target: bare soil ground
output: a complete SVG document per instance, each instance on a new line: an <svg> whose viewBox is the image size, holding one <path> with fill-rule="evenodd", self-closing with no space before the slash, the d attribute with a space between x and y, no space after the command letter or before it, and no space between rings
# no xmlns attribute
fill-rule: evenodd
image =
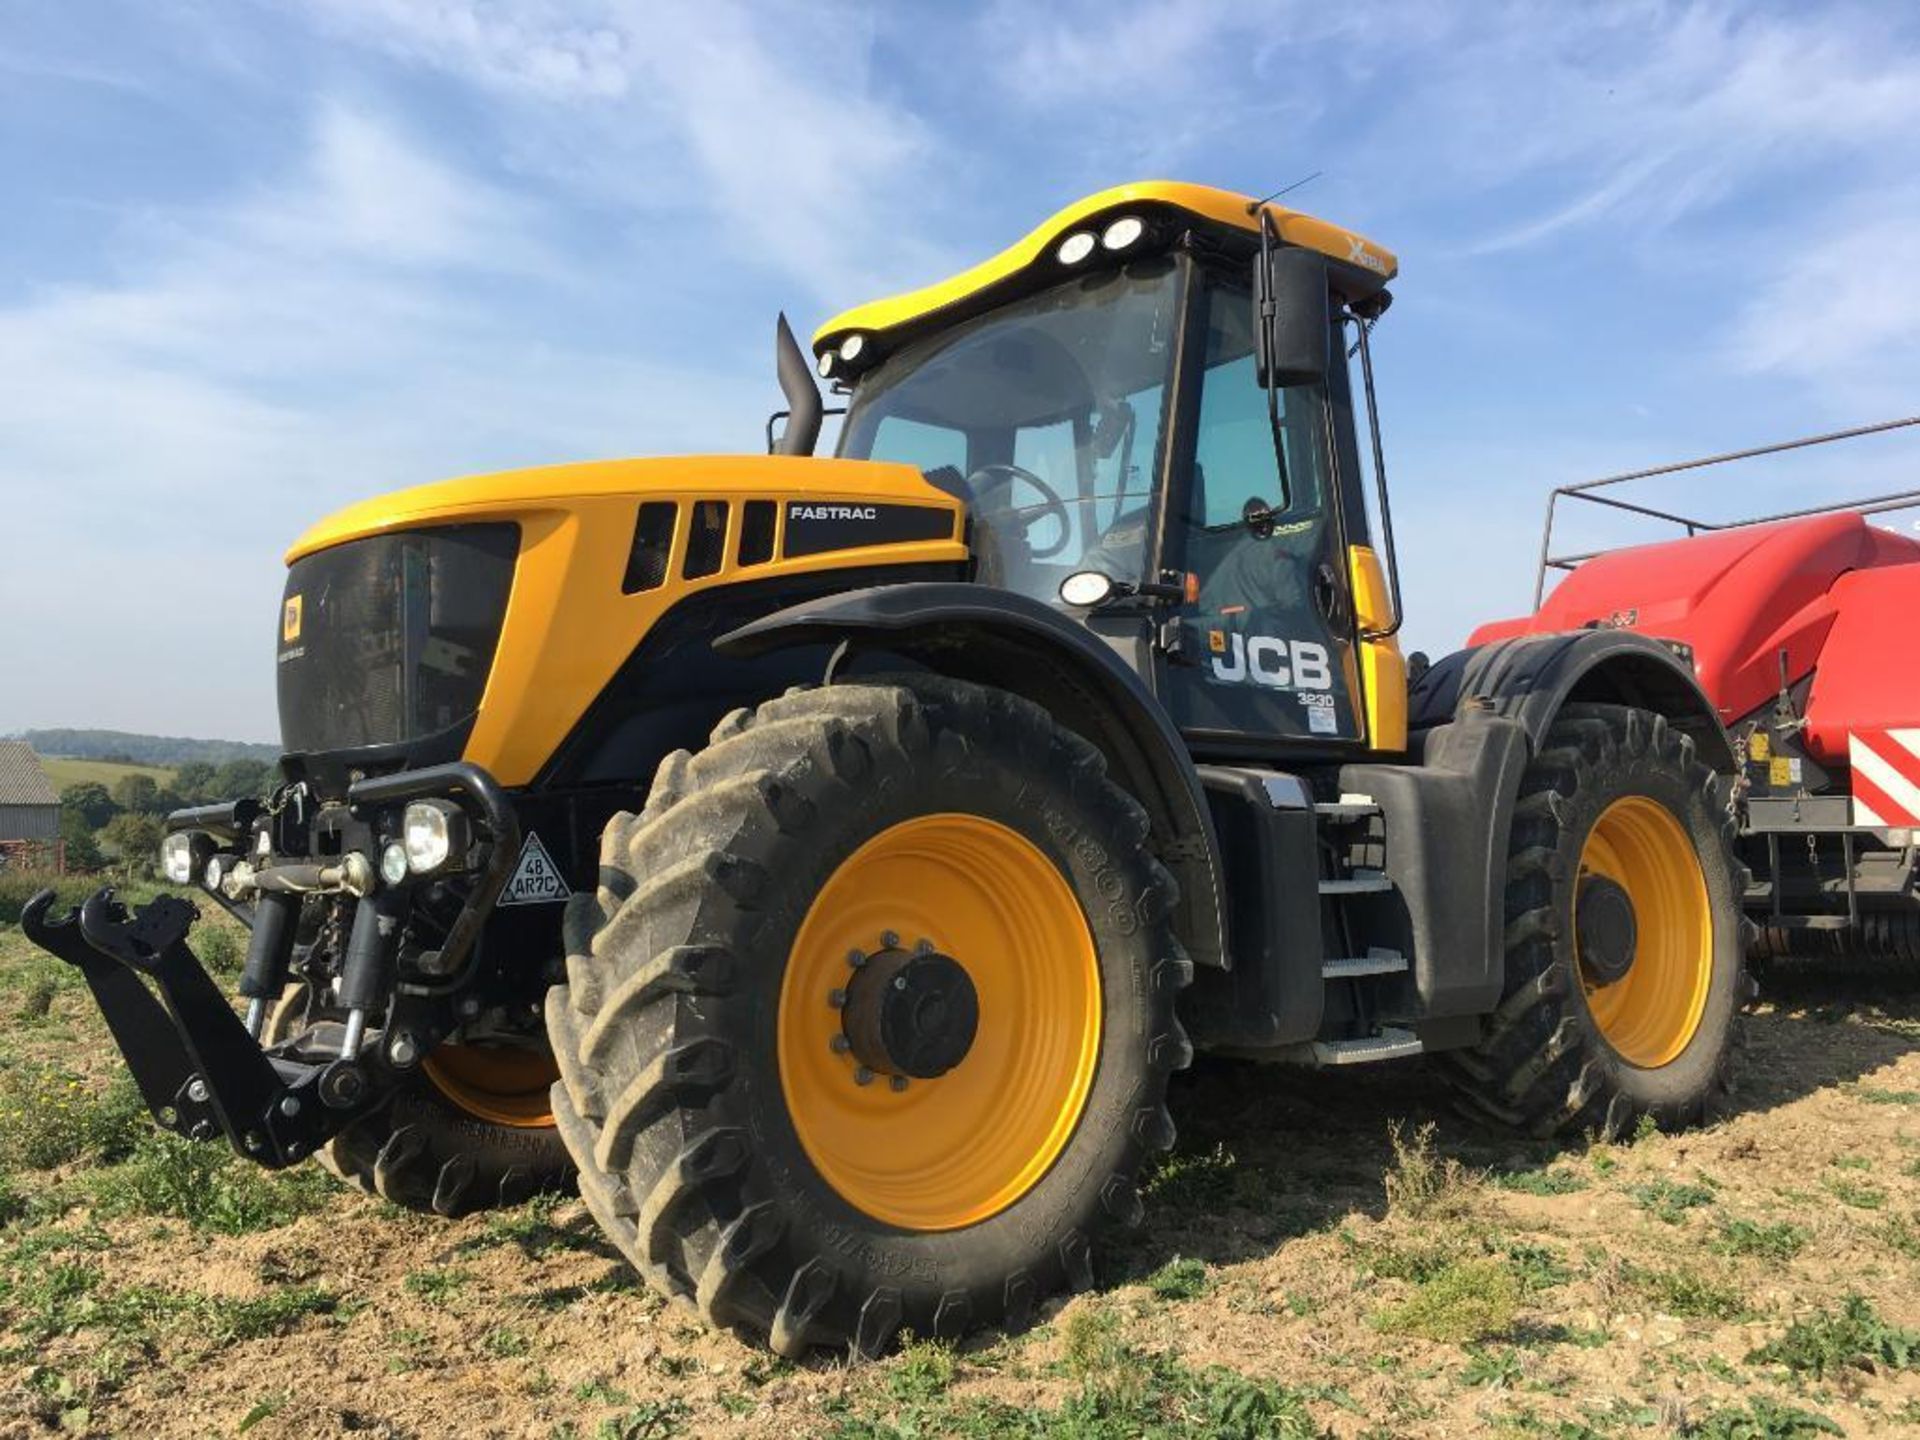
<svg viewBox="0 0 1920 1440"><path fill-rule="evenodd" d="M421 1218L338 1188L311 1167L271 1180L209 1149L159 1140L136 1111L83 989L10 930L0 930L0 1435L509 1436L1103 1436L1336 1437L1496 1435L1769 1437L1920 1434L1920 990L1816 971L1771 978L1767 1003L1753 1016L1739 1114L1703 1133L1551 1147L1494 1135L1451 1117L1437 1081L1417 1063L1346 1075L1206 1064L1179 1084L1180 1147L1153 1178L1143 1230L1106 1248L1100 1288L1056 1307L1026 1336L986 1336L955 1352L920 1343L877 1365L789 1364L711 1332L649 1294L566 1197L452 1223Z"/></svg>

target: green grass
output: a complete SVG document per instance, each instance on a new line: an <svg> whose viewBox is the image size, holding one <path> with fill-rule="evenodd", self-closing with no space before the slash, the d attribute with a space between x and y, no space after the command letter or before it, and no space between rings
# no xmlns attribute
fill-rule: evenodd
<svg viewBox="0 0 1920 1440"><path fill-rule="evenodd" d="M429 1304L444 1306L472 1280L471 1272L459 1266L436 1266L413 1271L405 1277L404 1283L407 1290Z"/></svg>
<svg viewBox="0 0 1920 1440"><path fill-rule="evenodd" d="M905 1339L888 1380L888 1389L894 1399L903 1404L928 1404L945 1394L955 1378L955 1358L951 1348L939 1342L918 1340L909 1335Z"/></svg>
<svg viewBox="0 0 1920 1440"><path fill-rule="evenodd" d="M1589 1189L1590 1182L1574 1170L1564 1167L1501 1172L1491 1176L1492 1183L1500 1189L1538 1196L1555 1196L1576 1193Z"/></svg>
<svg viewBox="0 0 1920 1440"><path fill-rule="evenodd" d="M1148 1289L1156 1299L1174 1301L1196 1298L1208 1289L1209 1277L1206 1265L1197 1259L1175 1257L1149 1276L1146 1282Z"/></svg>
<svg viewBox="0 0 1920 1440"><path fill-rule="evenodd" d="M1865 1085L1852 1086L1849 1093L1856 1099L1868 1104L1909 1106L1920 1105L1920 1091L1906 1090L1895 1090Z"/></svg>
<svg viewBox="0 0 1920 1440"><path fill-rule="evenodd" d="M685 1402L676 1398L643 1401L620 1415L603 1419L594 1432L594 1440L650 1440L682 1433L690 1408Z"/></svg>
<svg viewBox="0 0 1920 1440"><path fill-rule="evenodd" d="M1458 1344L1488 1340L1510 1333L1516 1318L1521 1290L1520 1282L1509 1267L1496 1260L1476 1260L1452 1264L1418 1285L1408 1299L1377 1311L1372 1321L1381 1331Z"/></svg>
<svg viewBox="0 0 1920 1440"><path fill-rule="evenodd" d="M1630 1264L1623 1267L1624 1278L1662 1311L1678 1317L1726 1320L1739 1318L1747 1312L1746 1298L1730 1283L1685 1266L1666 1268L1644 1267Z"/></svg>
<svg viewBox="0 0 1920 1440"><path fill-rule="evenodd" d="M1435 1147L1436 1126L1428 1121L1408 1136L1398 1120L1388 1125L1388 1140L1393 1160L1382 1178L1389 1214L1412 1220L1429 1220L1461 1216L1473 1207L1484 1176L1464 1166L1455 1158L1438 1154Z"/></svg>
<svg viewBox="0 0 1920 1440"><path fill-rule="evenodd" d="M144 1133L126 1162L96 1173L89 1185L103 1215L141 1215L179 1218L196 1228L234 1235L273 1228L321 1208L334 1190L324 1173L311 1165L276 1174L242 1161L222 1144L192 1142L153 1128Z"/></svg>
<svg viewBox="0 0 1920 1440"><path fill-rule="evenodd" d="M1744 1405L1718 1408L1697 1422L1689 1423L1681 1433L1689 1440L1810 1440L1814 1437L1847 1433L1826 1415L1789 1406L1765 1396L1755 1396Z"/></svg>
<svg viewBox="0 0 1920 1440"><path fill-rule="evenodd" d="M1192 1368L1176 1356L1139 1350L1128 1340L1119 1314L1102 1306L1077 1310L1063 1326L1064 1371L1076 1388L1052 1407L1017 1408L995 1400L957 1397L950 1389L952 1357L939 1347L909 1345L901 1367L908 1378L890 1377L884 1396L847 1406L828 1435L834 1440L1109 1440L1319 1440L1328 1432L1314 1420L1305 1393L1274 1382L1246 1377L1221 1367Z"/></svg>
<svg viewBox="0 0 1920 1440"><path fill-rule="evenodd" d="M1789 1260L1799 1254L1811 1236L1806 1227L1790 1222L1763 1223L1737 1218L1722 1221L1719 1237L1713 1242L1713 1248L1723 1254L1756 1256L1772 1260Z"/></svg>
<svg viewBox="0 0 1920 1440"><path fill-rule="evenodd" d="M10 1329L36 1345L83 1331L96 1332L110 1343L149 1345L156 1334L174 1333L205 1351L288 1331L304 1317L335 1311L339 1298L316 1284L275 1288L255 1297L235 1298L143 1285L118 1286L110 1282L105 1264L94 1258L106 1245L105 1237L85 1232L44 1231L36 1243L16 1242L0 1271L0 1312Z"/></svg>
<svg viewBox="0 0 1920 1440"><path fill-rule="evenodd" d="M85 1158L108 1163L126 1156L151 1125L131 1080L123 1075L102 1090L74 1074L46 1065L18 1062L0 1068L0 1169L44 1172Z"/></svg>
<svg viewBox="0 0 1920 1440"><path fill-rule="evenodd" d="M1716 1190L1707 1184L1678 1182L1664 1178L1656 1179L1628 1187L1628 1194L1634 1202L1664 1223L1678 1225L1684 1220L1686 1212L1713 1204L1716 1198Z"/></svg>
<svg viewBox="0 0 1920 1440"><path fill-rule="evenodd" d="M1908 1259L1920 1260L1920 1228L1908 1217L1895 1217L1888 1220L1875 1231L1878 1239L1890 1249Z"/></svg>
<svg viewBox="0 0 1920 1440"><path fill-rule="evenodd" d="M1887 1197L1886 1192L1879 1187L1841 1175L1822 1176L1822 1187L1844 1204L1857 1209L1877 1210L1884 1207Z"/></svg>
<svg viewBox="0 0 1920 1440"><path fill-rule="evenodd" d="M1150 1166L1141 1185L1144 1199L1172 1210L1216 1211L1230 1201L1252 1180L1243 1180L1236 1156L1221 1143L1204 1152L1174 1150Z"/></svg>
<svg viewBox="0 0 1920 1440"><path fill-rule="evenodd" d="M1920 1365L1920 1332L1887 1324L1865 1297L1848 1296L1837 1310L1823 1310L1793 1323L1782 1336L1748 1354L1749 1363L1780 1364L1797 1375L1823 1379L1853 1370L1912 1369Z"/></svg>

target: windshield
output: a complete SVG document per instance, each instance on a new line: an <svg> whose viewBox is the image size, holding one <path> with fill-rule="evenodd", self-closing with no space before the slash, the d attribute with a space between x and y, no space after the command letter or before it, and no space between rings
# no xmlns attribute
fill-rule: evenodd
<svg viewBox="0 0 1920 1440"><path fill-rule="evenodd" d="M1178 286L1174 262L1163 257L1079 277L901 350L861 383L853 399L839 450L843 457L908 462L968 501L980 580L1054 603L1066 575L1092 568L1124 581L1142 581L1150 526L1150 502L1159 465L1165 388L1177 324Z"/></svg>

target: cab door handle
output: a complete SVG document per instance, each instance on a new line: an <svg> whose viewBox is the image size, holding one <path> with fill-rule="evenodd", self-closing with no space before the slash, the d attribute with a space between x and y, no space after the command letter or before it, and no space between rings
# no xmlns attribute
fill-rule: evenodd
<svg viewBox="0 0 1920 1440"><path fill-rule="evenodd" d="M1316 609L1324 621L1331 625L1338 625L1343 610L1341 594L1336 573L1330 564L1322 562L1314 572L1311 583L1312 598Z"/></svg>

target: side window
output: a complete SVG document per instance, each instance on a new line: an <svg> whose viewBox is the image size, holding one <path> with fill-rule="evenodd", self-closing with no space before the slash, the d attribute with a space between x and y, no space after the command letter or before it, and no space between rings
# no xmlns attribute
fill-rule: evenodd
<svg viewBox="0 0 1920 1440"><path fill-rule="evenodd" d="M895 416L886 416L875 431L870 457L914 465L924 471L950 466L964 475L967 469L967 440L963 431Z"/></svg>
<svg viewBox="0 0 1920 1440"><path fill-rule="evenodd" d="M1198 522L1208 527L1237 524L1249 499L1277 506L1281 495L1265 394L1257 384L1251 354L1210 368L1206 373L1199 412L1195 457Z"/></svg>

